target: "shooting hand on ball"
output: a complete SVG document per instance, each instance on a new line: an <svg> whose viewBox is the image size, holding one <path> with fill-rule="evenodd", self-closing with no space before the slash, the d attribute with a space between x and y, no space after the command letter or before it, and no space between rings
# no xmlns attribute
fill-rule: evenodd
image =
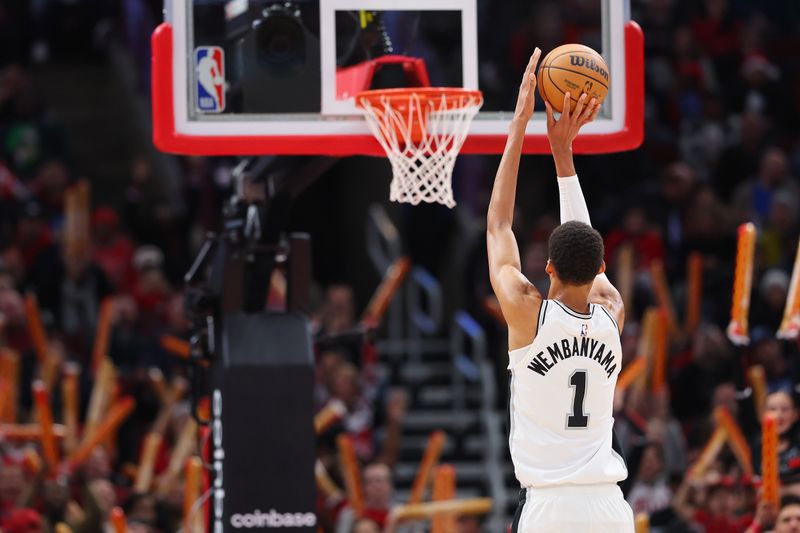
<svg viewBox="0 0 800 533"><path fill-rule="evenodd" d="M537 47L533 53L526 68L521 84L515 112L515 119L526 122L531 118L534 109L537 81L535 71L542 51Z"/></svg>
<svg viewBox="0 0 800 533"><path fill-rule="evenodd" d="M558 152L571 152L572 142L578 134L582 126L594 120L600 108L600 104L593 98L587 103L587 97L586 93L581 94L573 111L570 113L570 95L568 91L564 96L563 112L557 121L554 117L554 111L549 103L545 101L547 116L547 133L551 149L554 155Z"/></svg>

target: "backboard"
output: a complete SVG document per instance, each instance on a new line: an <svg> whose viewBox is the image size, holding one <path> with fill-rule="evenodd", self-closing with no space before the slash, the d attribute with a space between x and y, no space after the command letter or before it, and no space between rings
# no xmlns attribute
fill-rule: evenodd
<svg viewBox="0 0 800 533"><path fill-rule="evenodd" d="M354 93L364 89L410 86L447 86L482 90L485 103L474 121L461 153L500 153L503 149L523 70L534 47L541 46L544 55L557 45L576 41L601 51L611 72L610 91L598 120L586 127L573 146L578 153L604 153L635 149L643 139L644 74L643 37L638 25L629 20L628 0L563 0L559 2L528 0L300 0L275 2L270 0L166 0L164 21L153 33L152 93L154 141L159 149L171 153L209 155L254 155L265 154L384 155L353 100ZM526 130L525 153L547 153L543 105L539 105Z"/></svg>

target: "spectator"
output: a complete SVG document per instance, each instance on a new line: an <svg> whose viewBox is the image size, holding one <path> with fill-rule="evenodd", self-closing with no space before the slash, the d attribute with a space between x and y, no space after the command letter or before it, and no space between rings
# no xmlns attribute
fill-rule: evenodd
<svg viewBox="0 0 800 533"><path fill-rule="evenodd" d="M381 528L385 526L391 510L393 494L393 483L391 471L387 465L380 463L373 463L365 467L363 471L363 509L362 516L373 521ZM336 527L336 533L347 533L353 530L355 518L351 508L345 508L340 514Z"/></svg>
<svg viewBox="0 0 800 533"><path fill-rule="evenodd" d="M785 391L777 391L768 395L764 407L764 414L773 417L775 421L779 438L778 443L778 467L782 485L788 490L795 490L792 485L800 484L800 438L798 438L798 413L793 396ZM757 472L760 472L761 456L761 447L759 442L755 449L755 456L754 463Z"/></svg>
<svg viewBox="0 0 800 533"><path fill-rule="evenodd" d="M774 533L800 533L800 500L796 497L784 497L781 502L781 508L775 521L775 526Z"/></svg>
<svg viewBox="0 0 800 533"><path fill-rule="evenodd" d="M103 271L111 284L116 290L129 289L132 273L133 246L129 239L122 234L119 228L119 222L116 212L108 206L96 208L92 216L93 244L93 259Z"/></svg>
<svg viewBox="0 0 800 533"><path fill-rule="evenodd" d="M777 147L771 147L765 151L760 161L757 175L741 185L734 193L733 203L742 218L760 225L767 221L775 199L780 193L789 198L790 205L796 205L800 198L800 191L797 184L789 175L788 161L785 152Z"/></svg>
<svg viewBox="0 0 800 533"><path fill-rule="evenodd" d="M664 463L663 451L660 445L654 443L646 446L640 463L638 467L637 478L626 498L633 510L634 514L643 513L651 514L669 508L671 504L672 492L667 484L666 473Z"/></svg>

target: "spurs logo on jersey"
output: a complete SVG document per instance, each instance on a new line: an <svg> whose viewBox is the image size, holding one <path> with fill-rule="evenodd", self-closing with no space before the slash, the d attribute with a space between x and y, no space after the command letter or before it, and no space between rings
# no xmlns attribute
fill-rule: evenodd
<svg viewBox="0 0 800 533"><path fill-rule="evenodd" d="M511 427L509 442L517 478L524 487L573 484L613 483L626 478L627 471L623 460L612 448L613 400L617 377L621 366L621 345L617 324L608 311L600 305L590 304L589 314L577 313L556 300L543 300L539 315L537 335L531 345L510 352L511 389L510 400Z"/></svg>

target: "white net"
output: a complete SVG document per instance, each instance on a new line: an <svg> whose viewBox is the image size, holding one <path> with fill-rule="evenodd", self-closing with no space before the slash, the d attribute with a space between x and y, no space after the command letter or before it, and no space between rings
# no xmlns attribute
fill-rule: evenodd
<svg viewBox="0 0 800 533"><path fill-rule="evenodd" d="M452 174L456 158L467 136L470 124L483 102L479 91L454 91L446 88L431 95L432 89L424 89L425 93L410 91L401 94L381 95L376 98L358 97L358 104L363 110L370 129L385 151L392 165L393 177L390 188L390 200L416 205L421 202L440 203L452 208L455 204L452 188Z"/></svg>

